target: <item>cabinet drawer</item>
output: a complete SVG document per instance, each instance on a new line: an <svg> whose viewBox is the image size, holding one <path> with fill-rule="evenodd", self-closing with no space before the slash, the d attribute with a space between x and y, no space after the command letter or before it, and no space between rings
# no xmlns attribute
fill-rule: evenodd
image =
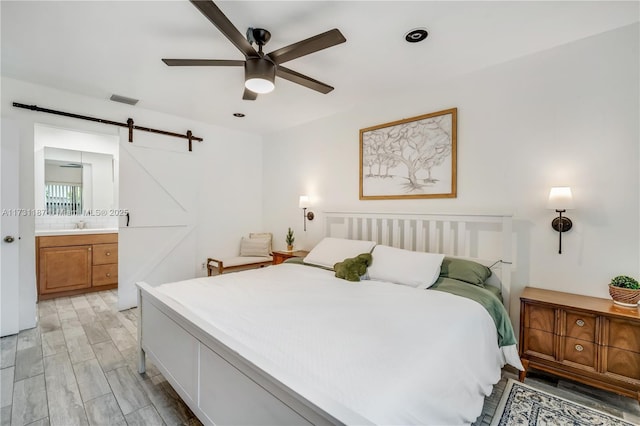
<svg viewBox="0 0 640 426"><path fill-rule="evenodd" d="M93 265L97 265L117 263L118 255L118 244L98 244L93 246Z"/></svg>
<svg viewBox="0 0 640 426"><path fill-rule="evenodd" d="M549 307L534 305L526 305L525 310L525 327L552 333L554 332L554 327L555 309Z"/></svg>
<svg viewBox="0 0 640 426"><path fill-rule="evenodd" d="M106 265L101 265L93 266L93 278L92 285L95 286L107 285L112 284L116 284L118 280L118 264L108 264Z"/></svg>
<svg viewBox="0 0 640 426"><path fill-rule="evenodd" d="M564 335L590 342L595 342L596 316L579 312L571 311L563 311L564 319Z"/></svg>
<svg viewBox="0 0 640 426"><path fill-rule="evenodd" d="M563 356L564 362L568 362L586 367L594 371L596 367L596 347L595 343L573 338L565 337L563 346L564 352Z"/></svg>
<svg viewBox="0 0 640 426"><path fill-rule="evenodd" d="M555 336L551 333L545 332L537 329L525 328L524 333L523 352L528 355L536 356L549 359L554 359L555 356L554 351L554 346Z"/></svg>
<svg viewBox="0 0 640 426"><path fill-rule="evenodd" d="M605 362L605 373L610 373L634 380L640 384L640 354L634 352L622 350L617 348L608 347L606 349Z"/></svg>
<svg viewBox="0 0 640 426"><path fill-rule="evenodd" d="M640 354L640 323L637 322L613 319L608 319L608 337L606 345L617 348L632 351Z"/></svg>

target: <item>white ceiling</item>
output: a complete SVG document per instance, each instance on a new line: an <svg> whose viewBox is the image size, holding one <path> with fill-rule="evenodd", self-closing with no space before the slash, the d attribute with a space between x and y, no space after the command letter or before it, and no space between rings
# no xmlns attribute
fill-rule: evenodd
<svg viewBox="0 0 640 426"><path fill-rule="evenodd" d="M242 55L189 1L1 1L1 70L3 75L106 100L113 93L138 99L141 107L250 132L265 133L296 125L351 108L355 105L426 85L639 21L638 1L622 2L512 2L288 1L218 1L218 6L243 34L249 26L267 28L272 34L266 53L333 28L338 28L346 36L346 43L288 62L285 66L336 87L332 93L324 95L281 79L276 79L276 90L253 101L242 101L243 69L233 67L167 67L160 58L244 59ZM431 35L423 43L411 44L404 42L404 33L415 27L426 27ZM231 115L235 112L246 113L246 118L238 119ZM71 111L87 114L91 111Z"/></svg>

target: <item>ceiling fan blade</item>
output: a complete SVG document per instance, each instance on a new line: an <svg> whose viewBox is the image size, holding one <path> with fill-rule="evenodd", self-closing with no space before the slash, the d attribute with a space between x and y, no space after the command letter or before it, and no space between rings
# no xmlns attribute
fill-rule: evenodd
<svg viewBox="0 0 640 426"><path fill-rule="evenodd" d="M243 100L256 100L258 95L257 93L253 92L246 88L244 90L243 96Z"/></svg>
<svg viewBox="0 0 640 426"><path fill-rule="evenodd" d="M247 40L215 4L210 0L190 0L193 5L215 25L218 30L222 32L244 55L246 57L258 56L256 51Z"/></svg>
<svg viewBox="0 0 640 426"><path fill-rule="evenodd" d="M220 60L198 59L161 59L165 64L169 66L244 66L245 61L241 60Z"/></svg>
<svg viewBox="0 0 640 426"><path fill-rule="evenodd" d="M303 56L337 45L346 41L346 39L338 29L333 29L326 32L276 50L266 55L277 64L280 64L297 58Z"/></svg>
<svg viewBox="0 0 640 426"><path fill-rule="evenodd" d="M278 66L276 72L277 76L306 87L319 92L326 94L334 90L334 87L328 85L319 81L282 66Z"/></svg>

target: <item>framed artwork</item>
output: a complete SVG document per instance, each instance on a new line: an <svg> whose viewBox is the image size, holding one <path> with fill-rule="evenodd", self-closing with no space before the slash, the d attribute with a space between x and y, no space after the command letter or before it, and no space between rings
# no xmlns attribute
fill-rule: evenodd
<svg viewBox="0 0 640 426"><path fill-rule="evenodd" d="M360 130L360 200L387 199L456 198L457 108L454 108L371 127Z"/></svg>

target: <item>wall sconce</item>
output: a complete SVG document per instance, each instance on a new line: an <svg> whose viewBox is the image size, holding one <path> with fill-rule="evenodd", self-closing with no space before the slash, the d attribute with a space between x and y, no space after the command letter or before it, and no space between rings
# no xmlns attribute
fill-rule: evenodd
<svg viewBox="0 0 640 426"><path fill-rule="evenodd" d="M308 213L307 210L310 206L310 204L309 197L305 195L301 195L299 198L299 208L303 209L304 225L304 230L306 233L306 221L308 220L310 221L314 219L314 213L310 211Z"/></svg>
<svg viewBox="0 0 640 426"><path fill-rule="evenodd" d="M552 187L550 191L547 208L549 209L553 209L560 215L552 220L552 228L559 233L559 254L562 254L562 233L569 231L572 227L572 221L568 218L561 215L568 209L572 209L574 208L572 195L570 187Z"/></svg>

